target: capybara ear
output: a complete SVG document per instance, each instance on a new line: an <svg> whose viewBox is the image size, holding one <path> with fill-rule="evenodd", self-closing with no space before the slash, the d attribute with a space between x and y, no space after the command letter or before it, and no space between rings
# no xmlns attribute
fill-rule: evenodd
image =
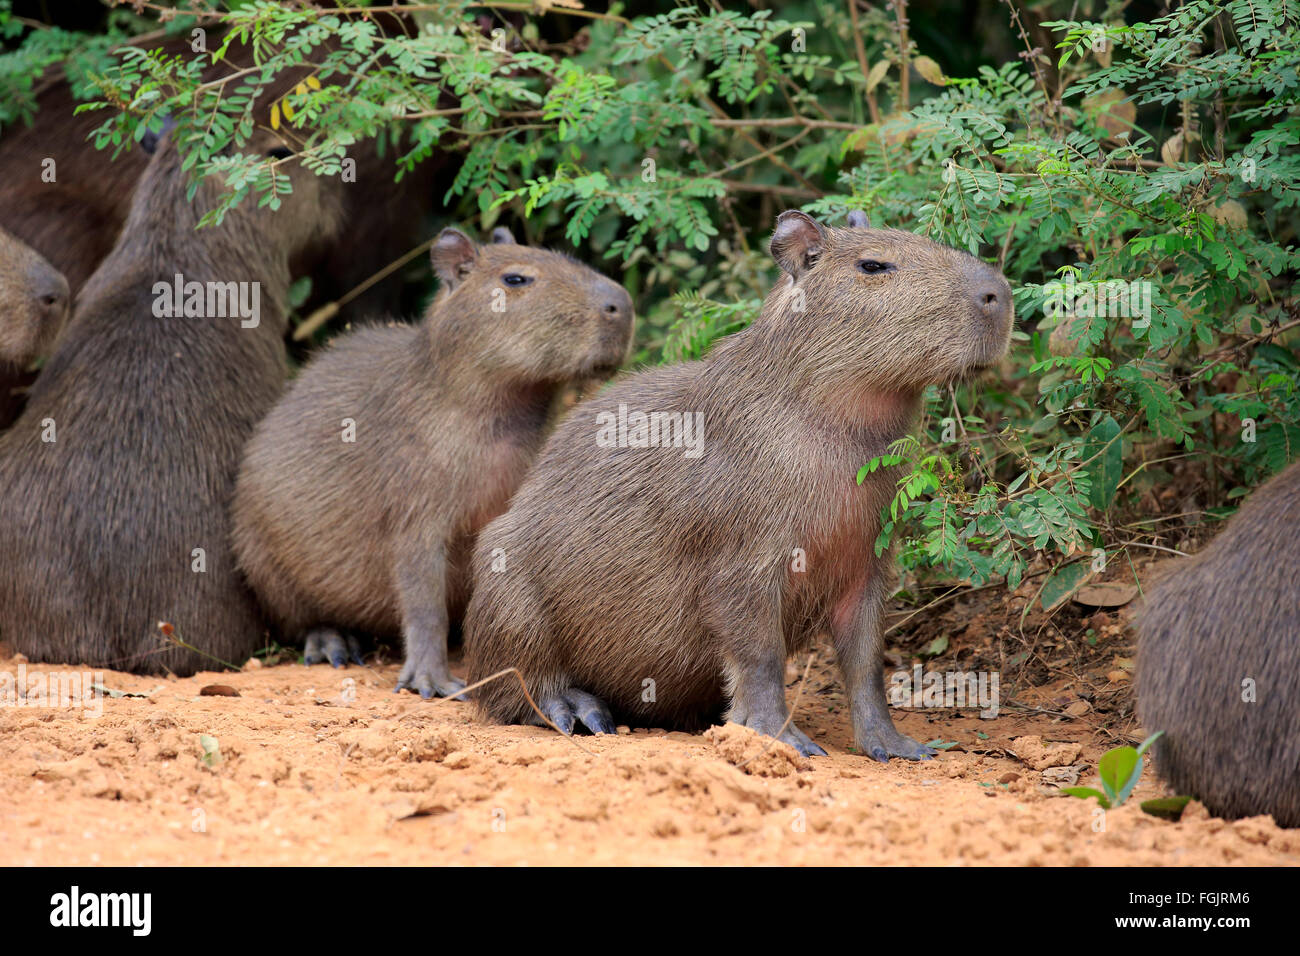
<svg viewBox="0 0 1300 956"><path fill-rule="evenodd" d="M469 272L478 254L478 248L470 238L456 228L446 228L439 234L430 251L431 262L435 272L448 288L454 288Z"/></svg>
<svg viewBox="0 0 1300 956"><path fill-rule="evenodd" d="M847 219L847 225L851 228L870 228L870 222L864 211L854 209L849 211Z"/></svg>
<svg viewBox="0 0 1300 956"><path fill-rule="evenodd" d="M492 242L495 244L516 244L516 241L511 231L507 227L499 226L492 230Z"/></svg>
<svg viewBox="0 0 1300 956"><path fill-rule="evenodd" d="M779 215L769 249L774 259L782 269L797 279L813 265L824 247L825 231L821 224L803 212L796 210L787 210Z"/></svg>
<svg viewBox="0 0 1300 956"><path fill-rule="evenodd" d="M164 115L161 126L156 130L151 128L146 130L139 143L140 147L147 155L152 155L156 152L158 145L166 134L176 126L175 120L169 115Z"/></svg>

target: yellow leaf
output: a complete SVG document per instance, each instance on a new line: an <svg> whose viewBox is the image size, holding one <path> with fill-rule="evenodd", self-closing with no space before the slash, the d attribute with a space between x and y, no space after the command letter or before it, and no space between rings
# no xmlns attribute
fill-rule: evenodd
<svg viewBox="0 0 1300 956"><path fill-rule="evenodd" d="M272 129L278 130L280 127L280 112L278 104L272 103L270 110L270 121Z"/></svg>
<svg viewBox="0 0 1300 956"><path fill-rule="evenodd" d="M299 95L305 95L307 91L306 83L298 83L295 87L294 92Z"/></svg>
<svg viewBox="0 0 1300 956"><path fill-rule="evenodd" d="M306 78L306 83L312 90L321 90L321 84L315 75L312 75Z"/></svg>
<svg viewBox="0 0 1300 956"><path fill-rule="evenodd" d="M292 121L293 117L293 113L287 99L281 102L281 107L285 120Z"/></svg>
<svg viewBox="0 0 1300 956"><path fill-rule="evenodd" d="M910 61L918 74L929 83L940 86L946 85L947 80L937 62L928 56L919 56Z"/></svg>
<svg viewBox="0 0 1300 956"><path fill-rule="evenodd" d="M866 78L866 88L867 92L873 91L879 84L887 74L891 65L889 61L883 60L871 66Z"/></svg>

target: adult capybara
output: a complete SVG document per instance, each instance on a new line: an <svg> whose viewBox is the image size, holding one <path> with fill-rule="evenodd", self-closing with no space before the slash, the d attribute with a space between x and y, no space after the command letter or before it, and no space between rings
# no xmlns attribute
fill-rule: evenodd
<svg viewBox="0 0 1300 956"><path fill-rule="evenodd" d="M141 150L127 149L112 160L113 150L96 150L91 136L110 114L102 109L73 114L79 101L57 66L41 78L32 124L14 123L0 132L0 224L43 255L66 276L74 296L113 247L129 209L133 190L149 159ZM296 251L291 267L294 276L310 275L313 285L303 313L338 298L418 244L424 233L423 217L434 212L434 175L447 163L444 155L436 152L395 183L394 147L389 143L382 154L373 140L349 147L347 155L356 161L354 188L343 191L346 233ZM339 321L348 321L381 312L401 310L402 277L400 270L372 286L342 308ZM219 63L204 55L203 80L211 85L254 64L249 45L234 40ZM196 59L189 33L151 43L142 37L134 43L164 55ZM268 103L284 95L309 74L304 70L289 70L266 87L259 97ZM413 24L398 17L380 17L386 34L415 30ZM208 39L208 49L218 49L223 38L215 31ZM285 136L303 135L285 127Z"/></svg>
<svg viewBox="0 0 1300 956"><path fill-rule="evenodd" d="M305 369L251 440L239 477L233 513L235 547L249 582L291 639L309 628L307 661L342 661L346 647L336 628L403 635L407 657L397 685L427 696L456 694L465 685L447 671L447 630L466 604L472 543L481 526L503 511L542 441L551 401L568 382L613 373L626 355L633 321L630 297L619 284L559 253L516 245L506 232L482 248L455 229L441 232L430 254L443 285L423 324L364 328L340 339Z"/></svg>
<svg viewBox="0 0 1300 956"><path fill-rule="evenodd" d="M258 132L247 147L280 164L292 183L277 212L248 200L227 214L222 224L195 231L201 216L214 205L223 186L207 178L194 195L170 137L163 139L137 187L125 226L113 250L83 288L72 317L30 395L26 410L0 441L0 638L33 660L74 662L142 671L168 669L184 674L209 661L177 646L160 647L159 622L167 622L202 653L237 664L257 646L265 630L254 601L243 585L228 546L227 509L242 448L283 387L290 260L297 250L339 229L342 183L304 171L276 138Z"/></svg>
<svg viewBox="0 0 1300 956"><path fill-rule="evenodd" d="M1137 705L1146 732L1165 731L1153 746L1157 770L1179 794L1192 794L1215 814L1232 818L1270 813L1280 826L1300 827L1300 576L1300 463L1294 463L1255 491L1222 531L1197 555L1174 563L1149 592L1139 618Z"/></svg>
<svg viewBox="0 0 1300 956"><path fill-rule="evenodd" d="M38 357L46 352L66 318L69 305L69 291L66 279L39 254L4 230L0 228L0 426L12 419L9 409L16 406L24 369Z"/></svg>
<svg viewBox="0 0 1300 956"><path fill-rule="evenodd" d="M925 757L933 752L896 731L888 713L882 678L882 600L889 590L890 559L873 554L882 508L894 493L894 477L878 472L859 488L855 472L913 425L925 384L956 381L991 365L1007 351L1012 317L1009 285L997 270L966 254L903 231L869 229L861 213L851 214L848 229L830 229L799 211L779 216L770 251L785 273L752 326L721 341L704 360L649 370L623 379L576 408L553 434L504 515L485 528L474 553L474 590L464 623L471 682L516 666L549 719L567 732L577 720L593 731L610 733L615 720L692 728L722 715L815 755L824 751L787 720L784 679L787 656L829 628L848 689L855 744L876 759ZM536 721L516 681L501 678L475 693L483 711L498 722Z"/></svg>

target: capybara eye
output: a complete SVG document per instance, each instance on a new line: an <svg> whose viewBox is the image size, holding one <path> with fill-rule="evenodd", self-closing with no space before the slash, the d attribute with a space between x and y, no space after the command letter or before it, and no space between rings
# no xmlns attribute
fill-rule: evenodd
<svg viewBox="0 0 1300 956"><path fill-rule="evenodd" d="M292 150L286 147L275 147L267 150L266 155L276 159L283 159L288 158L293 155Z"/></svg>
<svg viewBox="0 0 1300 956"><path fill-rule="evenodd" d="M508 273L503 276L503 280L507 285L519 287L529 284L533 281L533 277L523 275L514 273Z"/></svg>
<svg viewBox="0 0 1300 956"><path fill-rule="evenodd" d="M894 267L891 264L878 261L865 259L858 262L858 269L864 273L871 275L883 273L889 271Z"/></svg>

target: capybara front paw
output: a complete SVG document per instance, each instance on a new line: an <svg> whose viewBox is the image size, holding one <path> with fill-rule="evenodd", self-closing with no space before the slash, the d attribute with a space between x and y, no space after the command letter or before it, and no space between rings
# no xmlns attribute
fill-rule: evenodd
<svg viewBox="0 0 1300 956"><path fill-rule="evenodd" d="M343 635L338 630L327 628L318 628L306 633L303 660L304 665L312 665L328 662L336 668L345 666L349 660L359 665L364 664L359 640L353 634Z"/></svg>
<svg viewBox="0 0 1300 956"><path fill-rule="evenodd" d="M891 723L886 727L860 734L857 744L863 753L880 762L887 762L891 756L912 760L928 760L938 753L934 749L898 732Z"/></svg>
<svg viewBox="0 0 1300 956"><path fill-rule="evenodd" d="M782 732L781 726L785 721L784 716L778 721L775 716L768 719L752 716L739 719L733 716L733 721L767 736L774 737L791 746L803 757L826 756L826 751L822 748L792 723L788 724Z"/></svg>
<svg viewBox="0 0 1300 956"><path fill-rule="evenodd" d="M548 719L566 735L570 735L576 723L580 723L594 734L614 735L618 732L611 713L604 701L589 693L573 688L569 688L559 694L547 696L540 699L539 706Z"/></svg>
<svg viewBox="0 0 1300 956"><path fill-rule="evenodd" d="M459 700L465 700L461 693L466 686L465 682L451 675L445 667L428 666L408 658L399 676L395 691L410 690L419 694L423 699L430 699L435 696L442 697L455 697Z"/></svg>

